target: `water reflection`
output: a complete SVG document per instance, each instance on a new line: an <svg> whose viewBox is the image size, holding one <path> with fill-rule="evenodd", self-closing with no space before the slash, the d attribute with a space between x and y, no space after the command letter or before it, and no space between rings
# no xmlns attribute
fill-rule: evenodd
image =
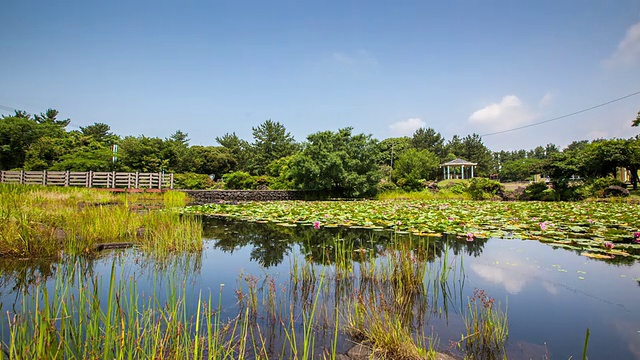
<svg viewBox="0 0 640 360"><path fill-rule="evenodd" d="M375 257L383 253L387 247L395 242L407 242L411 238L412 249L422 260L433 261L443 255L446 244L454 256L465 254L475 257L480 256L487 239L476 239L472 243L452 236L434 237L418 237L390 231L373 230L362 228L347 228L343 227L316 229L310 226L284 226L271 223L256 223L214 218L204 218L203 223L205 227L204 236L213 240L215 248L231 253L247 246L252 246L251 259L266 268L279 265L291 254L293 245L297 244L308 261L325 265L339 263L345 260L360 262L372 256ZM341 243L348 244L350 252L337 252L333 249L340 248ZM338 260L336 256L348 257Z"/></svg>
<svg viewBox="0 0 640 360"><path fill-rule="evenodd" d="M506 349L510 359L578 357L581 353L586 327L591 329L590 358L640 359L640 316L635 306L640 290L635 279L640 275L640 265L626 261L589 259L559 248L554 248L532 241L480 239L471 242L455 237L419 237L390 232L365 229L325 228L317 230L309 226L286 227L270 223L247 223L218 219L204 219L206 243L205 251L158 259L132 249L100 253L90 257L68 257L62 262L4 261L0 263L0 300L5 311L17 312L20 297L39 283L51 282L57 275L72 284L107 277L115 267L117 279L134 279L142 300L155 293L160 304L168 297L168 289L177 284L183 288L190 314L195 313L197 296L220 296L220 309L226 320L247 319L247 326L265 341L265 351L270 354L282 354L282 347L293 329L300 334L306 331L304 317L317 305L314 332L318 356L332 344L336 313L341 330L345 327L347 314L359 305L364 309L387 309L389 318L418 335L438 334L441 349L461 354L457 347L449 347L449 342L457 342L464 331L462 319L468 299L475 288L482 289L499 301L509 304L510 339ZM342 331L336 346L341 352L349 347L351 339ZM108 296L108 288L100 288L101 296ZM0 322L6 328L6 319Z"/></svg>

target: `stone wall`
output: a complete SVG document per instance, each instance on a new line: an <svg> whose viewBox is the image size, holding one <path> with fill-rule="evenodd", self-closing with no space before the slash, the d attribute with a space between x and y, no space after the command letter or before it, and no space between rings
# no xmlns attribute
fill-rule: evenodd
<svg viewBox="0 0 640 360"><path fill-rule="evenodd" d="M281 190L180 190L188 194L192 199L191 204L202 204L222 202L231 203L249 201L274 201L297 200L318 200L318 194L312 192Z"/></svg>

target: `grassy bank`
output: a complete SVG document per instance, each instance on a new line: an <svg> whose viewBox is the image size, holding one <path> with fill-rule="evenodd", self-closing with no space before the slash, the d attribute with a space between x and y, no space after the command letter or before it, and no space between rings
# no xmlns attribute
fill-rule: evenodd
<svg viewBox="0 0 640 360"><path fill-rule="evenodd" d="M199 220L191 216L183 216L167 211L148 210L150 208L184 206L186 199L184 194L171 192L160 194L114 194L93 189L75 188L62 188L0 184L0 221L3 225L0 229L0 256L23 257L59 257L62 253L73 254L87 253L94 250L98 244L131 242L162 254L174 251L196 251L202 248L201 235L202 231Z"/></svg>

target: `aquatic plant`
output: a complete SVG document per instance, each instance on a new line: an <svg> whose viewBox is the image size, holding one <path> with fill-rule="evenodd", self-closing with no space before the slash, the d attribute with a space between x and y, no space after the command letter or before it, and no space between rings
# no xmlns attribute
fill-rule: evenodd
<svg viewBox="0 0 640 360"><path fill-rule="evenodd" d="M574 203L562 202L506 202L443 200L399 200L391 201L312 202L293 201L234 204L211 204L186 207L183 212L226 217L247 221L273 222L293 226L313 226L321 214L323 228L347 227L358 227L408 232L419 236L439 236L443 234L450 234L466 238L468 233L473 233L474 239L485 238L516 238L536 240L555 246L578 249L585 248L590 252L604 251L600 244L605 240L616 245L617 256L625 256L640 259L640 238L634 235L640 228L640 219L636 216L638 205L627 203L611 203L587 202Z"/></svg>
<svg viewBox="0 0 640 360"><path fill-rule="evenodd" d="M497 359L501 358L505 350L505 346L508 336L508 322L506 309L503 311L499 302L497 303L482 290L474 289L473 297L469 299L467 310L463 317L466 330L466 334L462 337L460 342L464 344L466 355L474 359Z"/></svg>
<svg viewBox="0 0 640 360"><path fill-rule="evenodd" d="M201 249L202 230L200 221L194 216L182 216L170 211L147 210L139 204L145 203L162 204L164 194L122 194L118 195L94 189L66 188L0 184L0 220L4 224L0 229L0 256L29 257L58 257L64 254L79 254L93 252L102 243L129 243L144 244L146 248L161 251L165 253L173 251L196 251ZM166 200L168 204L184 203L185 197L168 191Z"/></svg>

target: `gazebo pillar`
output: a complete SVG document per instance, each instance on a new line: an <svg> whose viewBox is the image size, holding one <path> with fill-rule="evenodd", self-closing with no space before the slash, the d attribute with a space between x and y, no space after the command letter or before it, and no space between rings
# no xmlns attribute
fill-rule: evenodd
<svg viewBox="0 0 640 360"><path fill-rule="evenodd" d="M471 178L475 177L474 176L474 166L471 166Z"/></svg>
<svg viewBox="0 0 640 360"><path fill-rule="evenodd" d="M464 165L461 165L461 179L464 179Z"/></svg>

